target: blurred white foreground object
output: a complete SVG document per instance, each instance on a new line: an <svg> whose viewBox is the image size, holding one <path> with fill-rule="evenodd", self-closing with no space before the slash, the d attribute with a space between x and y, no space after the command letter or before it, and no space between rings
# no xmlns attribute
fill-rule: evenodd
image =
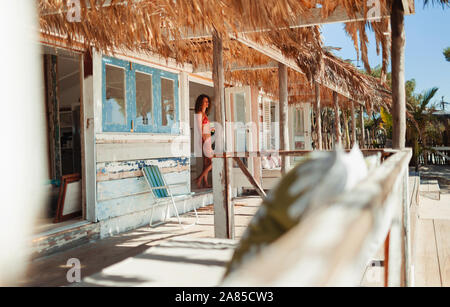
<svg viewBox="0 0 450 307"><path fill-rule="evenodd" d="M2 111L0 121L1 140L0 161L1 176L0 183L0 202L1 206L0 221L0 285L14 285L15 281L24 273L28 262L28 247L31 240L30 236L35 218L43 202L43 189L46 177L47 161L45 157L46 143L45 107L43 99L40 60L38 47L37 16L35 1L25 0L0 1L0 39L2 43L0 50L0 58L2 62L0 73L0 87Z"/></svg>

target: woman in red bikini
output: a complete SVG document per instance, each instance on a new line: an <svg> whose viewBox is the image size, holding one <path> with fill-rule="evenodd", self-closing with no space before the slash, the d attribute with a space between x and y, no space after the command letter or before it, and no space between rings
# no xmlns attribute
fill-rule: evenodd
<svg viewBox="0 0 450 307"><path fill-rule="evenodd" d="M208 175L212 168L211 158L212 154L211 137L211 129L209 120L207 116L208 111L210 103L210 99L207 95L201 94L197 99L195 105L195 124L197 131L202 137L203 170L202 172L196 179L196 184L198 188L212 188L208 183Z"/></svg>

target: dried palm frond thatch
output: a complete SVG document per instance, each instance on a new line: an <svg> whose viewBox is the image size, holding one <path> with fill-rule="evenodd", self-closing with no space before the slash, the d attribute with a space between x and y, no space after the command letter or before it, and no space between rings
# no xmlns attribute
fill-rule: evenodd
<svg viewBox="0 0 450 307"><path fill-rule="evenodd" d="M299 19L306 20L319 10L322 17L327 17L339 7L344 9L348 16L368 15L367 0L166 0L95 0L81 1L80 22L69 22L67 18L68 9L64 0L38 0L41 33L63 38L69 46L76 43L83 45L88 50L92 47L105 53L124 52L128 51L155 54L167 58L173 58L179 63L190 63L195 67L212 65L212 49L211 34L214 30L223 38L224 52L224 61L227 81L260 86L266 91L275 95L278 91L277 73L275 69L270 69L243 71L232 71L232 67L263 65L270 62L269 58L237 42L232 38L243 34L257 43L276 47L287 57L295 60L303 75L290 70L289 77L291 84L295 84L297 93L303 90L309 94L314 81L338 89L360 102L366 102L367 106L389 103L387 95L381 95L385 89L377 80L359 72L350 64L346 63L323 50L319 27L290 27L297 24ZM366 22L360 21L347 24L346 29L355 42L355 47L361 50L362 58L368 72L367 49ZM370 23L377 40L377 47L381 46L383 54L383 72L387 69L388 43L384 34L388 26L387 21L383 20L379 23ZM292 94L290 101L294 103L300 100L297 94ZM386 11L385 1L381 1L381 11ZM361 41L358 48L357 40L358 34Z"/></svg>

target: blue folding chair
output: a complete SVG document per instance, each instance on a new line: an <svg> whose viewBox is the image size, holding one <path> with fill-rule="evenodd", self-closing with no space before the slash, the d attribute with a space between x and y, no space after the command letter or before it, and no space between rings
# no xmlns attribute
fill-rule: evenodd
<svg viewBox="0 0 450 307"><path fill-rule="evenodd" d="M182 225L181 221L175 202L174 198L169 186L166 182L158 166L154 165L146 166L142 167L142 172L146 181L148 185L151 190L155 200L155 203L152 207L151 212L150 223L150 227L155 227L166 223L169 210L169 204L171 203L176 214L178 222L181 227L187 227L192 226L198 223L198 214L196 209L194 206L195 217L196 215L196 220L194 223L187 225ZM166 206L164 219L160 223L153 224L153 215L155 207L164 206Z"/></svg>

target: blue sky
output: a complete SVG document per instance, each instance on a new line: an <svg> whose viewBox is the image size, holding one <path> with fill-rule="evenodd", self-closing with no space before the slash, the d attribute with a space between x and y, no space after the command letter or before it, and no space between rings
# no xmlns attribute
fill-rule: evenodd
<svg viewBox="0 0 450 307"><path fill-rule="evenodd" d="M423 9L423 0L416 1L416 14L405 17L406 46L405 55L405 80L416 79L416 92L421 92L435 86L440 88L433 101L440 101L442 96L445 96L444 100L450 103L450 62L446 61L442 53L443 49L450 46L450 9L443 9L439 6L429 6ZM341 51L334 51L335 54L345 59L349 59L356 60L357 56L351 38L344 33L343 24L331 24L322 26L322 32L325 45L328 46L343 47ZM381 56L377 56L376 51L376 47L373 33L369 31L369 62L372 68L381 63ZM360 62L361 68L363 68L362 62ZM450 107L447 105L447 111Z"/></svg>

